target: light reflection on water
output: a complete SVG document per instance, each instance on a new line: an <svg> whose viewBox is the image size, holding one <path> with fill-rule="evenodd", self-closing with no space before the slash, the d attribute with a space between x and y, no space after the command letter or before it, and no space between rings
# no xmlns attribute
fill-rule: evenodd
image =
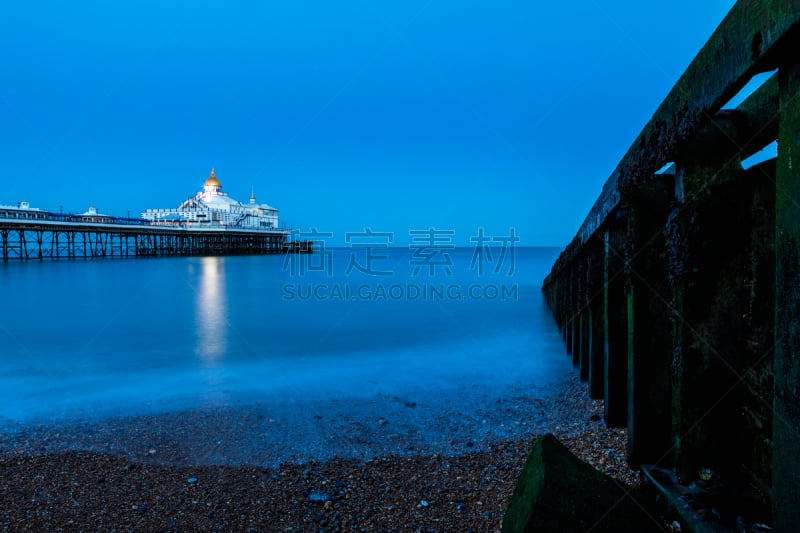
<svg viewBox="0 0 800 533"><path fill-rule="evenodd" d="M332 268L292 273L281 256L217 257L14 264L0 265L0 292L6 305L0 306L0 420L23 424L67 420L79 417L98 418L172 412L250 402L298 404L356 397L377 399L406 394L475 394L560 377L571 367L538 288L559 250L550 249L519 249L513 280L504 274L478 279L469 269L472 249L453 250L452 274L446 277L412 276L409 249L389 249L381 268L393 269L393 276L378 278L343 274L352 259L351 250L335 250L330 257ZM286 287L339 287L379 283L403 285L421 283L467 284L503 282L519 285L518 301L475 301L410 299L366 301L287 299Z"/></svg>
<svg viewBox="0 0 800 533"><path fill-rule="evenodd" d="M195 352L200 358L206 368L213 368L218 367L227 350L228 322L228 313L225 283L225 257L205 257L201 259L199 273L200 285L197 295L196 311L197 341Z"/></svg>

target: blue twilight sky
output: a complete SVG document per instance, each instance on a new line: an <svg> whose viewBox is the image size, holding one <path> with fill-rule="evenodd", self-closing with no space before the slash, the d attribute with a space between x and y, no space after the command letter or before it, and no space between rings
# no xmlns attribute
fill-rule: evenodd
<svg viewBox="0 0 800 533"><path fill-rule="evenodd" d="M735 2L731 0L614 1L406 0L399 2L298 0L255 2L6 2L0 10L5 28L0 34L1 204L14 204L24 198L42 209L82 212L92 203L103 213L125 216L152 207L173 207L200 188L213 165L226 193L245 202L253 185L258 200L279 207L282 221L293 226L333 232L340 243L345 231L394 231L397 244L408 244L408 230L432 227L455 230L455 243L466 245L481 225L489 235L504 235L513 226L525 245L564 245L572 238L608 176L674 83Z"/></svg>

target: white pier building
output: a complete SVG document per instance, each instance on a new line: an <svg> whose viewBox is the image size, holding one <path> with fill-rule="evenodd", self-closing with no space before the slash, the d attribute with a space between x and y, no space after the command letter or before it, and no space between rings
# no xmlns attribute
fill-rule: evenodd
<svg viewBox="0 0 800 533"><path fill-rule="evenodd" d="M266 204L257 204L252 192L248 204L244 204L230 197L222 191L222 187L212 168L209 178L204 183L203 190L181 203L176 209L147 209L140 217L156 225L184 225L195 228L218 227L225 227L245 229L274 229L278 227L278 210Z"/></svg>

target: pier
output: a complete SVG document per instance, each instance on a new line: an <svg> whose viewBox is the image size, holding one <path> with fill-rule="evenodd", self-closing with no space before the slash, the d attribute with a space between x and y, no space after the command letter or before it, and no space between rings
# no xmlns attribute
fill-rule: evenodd
<svg viewBox="0 0 800 533"><path fill-rule="evenodd" d="M677 501L664 479L673 479L683 486L716 483L730 491L728 504L746 520L770 522L776 531L800 531L800 0L739 0L712 35L619 162L576 235L557 259L543 285L544 296L555 318L569 354L594 398L603 399L607 424L627 428L629 462L644 469L669 501ZM755 92L734 109L725 106L756 74L773 73ZM778 157L746 168L741 162L776 140ZM721 509L720 523L730 522Z"/></svg>
<svg viewBox="0 0 800 533"><path fill-rule="evenodd" d="M54 259L154 257L160 256L243 255L289 253L312 253L312 241L291 241L292 230L278 227L278 210L267 204L257 204L252 191L248 204L243 204L227 196L213 168L201 191L184 201L176 209L147 209L140 218L118 217L100 214L93 205L83 214L54 213L32 208L25 199L17 206L0 206L0 233L3 262Z"/></svg>
<svg viewBox="0 0 800 533"><path fill-rule="evenodd" d="M45 213L43 217L36 219L19 219L5 218L0 213L0 234L3 262L15 261L93 258L118 258L209 255L246 255L292 253L310 253L312 249L311 243L306 241L290 241L291 230L285 229L257 230L236 229L221 227L196 228L177 225L167 226L157 226L135 219L127 219L109 222L66 221L58 220L59 216Z"/></svg>

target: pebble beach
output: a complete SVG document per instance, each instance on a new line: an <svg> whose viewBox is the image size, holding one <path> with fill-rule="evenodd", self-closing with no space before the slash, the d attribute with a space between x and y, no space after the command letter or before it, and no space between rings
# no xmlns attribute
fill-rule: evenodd
<svg viewBox="0 0 800 533"><path fill-rule="evenodd" d="M109 421L103 427L44 428L0 436L0 531L299 531L500 531L504 510L526 458L538 435L549 432L557 436L572 452L600 470L628 484L635 484L638 476L624 464L625 430L607 428L602 419L602 401L589 399L586 388L573 372L566 376L557 393L516 406L510 415L536 413L512 439L495 438L470 440L457 432L451 439L444 433L440 450L396 442L408 435L393 433L394 420L379 418L371 431L360 430L357 438L367 439L372 453L356 456L332 453L321 460L299 458L282 462L234 460L208 445L208 431L199 449L186 451L187 436L166 438L197 429L191 415L159 421L156 427L145 417ZM208 424L221 428L228 413L217 417L203 415ZM241 448L248 448L247 427L237 425ZM293 438L288 434L275 436L276 441ZM255 418L254 425L271 423Z"/></svg>

